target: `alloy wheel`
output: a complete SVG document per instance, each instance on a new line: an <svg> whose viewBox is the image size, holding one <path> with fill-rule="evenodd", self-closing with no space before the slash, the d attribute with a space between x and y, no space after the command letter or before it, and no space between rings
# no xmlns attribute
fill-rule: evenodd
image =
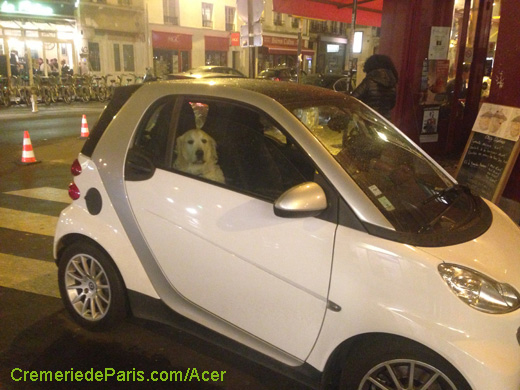
<svg viewBox="0 0 520 390"><path fill-rule="evenodd" d="M103 318L109 310L111 301L111 293L110 284L106 272L98 261L89 255L79 254L68 261L65 273L65 284L69 301L77 313L83 318L90 321L97 321Z"/></svg>
<svg viewBox="0 0 520 390"><path fill-rule="evenodd" d="M362 380L359 386L358 390L457 390L457 388L449 378L442 372L436 368L427 364L415 360L403 359L398 359L384 362L372 368L365 376Z"/></svg>

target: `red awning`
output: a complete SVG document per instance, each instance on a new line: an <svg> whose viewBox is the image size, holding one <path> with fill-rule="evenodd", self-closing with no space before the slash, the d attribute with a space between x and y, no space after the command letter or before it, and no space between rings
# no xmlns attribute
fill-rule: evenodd
<svg viewBox="0 0 520 390"><path fill-rule="evenodd" d="M352 10L353 0L273 0L273 11L313 19L329 20L350 23L352 22ZM371 26L381 27L383 0L358 0L357 4L356 25Z"/></svg>
<svg viewBox="0 0 520 390"><path fill-rule="evenodd" d="M187 51L192 50L192 39L191 35L185 34L170 33L164 32L152 31L152 45L154 49L180 50Z"/></svg>
<svg viewBox="0 0 520 390"><path fill-rule="evenodd" d="M230 37L223 37L205 36L205 50L208 51L228 51L230 43L229 38Z"/></svg>

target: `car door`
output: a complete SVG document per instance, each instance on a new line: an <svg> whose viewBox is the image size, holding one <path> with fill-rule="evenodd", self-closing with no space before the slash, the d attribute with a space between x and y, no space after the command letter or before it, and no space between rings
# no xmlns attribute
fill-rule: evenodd
<svg viewBox="0 0 520 390"><path fill-rule="evenodd" d="M316 171L309 161L295 165L290 158L307 158L293 145L289 145L281 130L266 125L265 115L224 101L191 98L177 101L177 112L181 112L180 119L168 128L168 142L161 136L161 158L153 157L155 168L152 176L141 180L128 180L126 184L128 199L140 229L163 274L168 280L172 289L193 305L213 314L215 321L224 321L304 361L316 341L326 310L336 222L328 218L282 218L274 215L273 200L291 186L314 178ZM218 165L225 175L225 183L220 182L174 168L180 147L172 142L196 123L217 143ZM146 144L153 145L153 123L145 123L141 127L146 135L136 137L146 139ZM153 122L161 115L148 115Z"/></svg>

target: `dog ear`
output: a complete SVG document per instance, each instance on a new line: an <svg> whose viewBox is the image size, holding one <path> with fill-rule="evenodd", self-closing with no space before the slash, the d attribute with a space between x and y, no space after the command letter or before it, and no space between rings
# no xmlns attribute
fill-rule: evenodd
<svg viewBox="0 0 520 390"><path fill-rule="evenodd" d="M211 160L215 163L217 163L218 159L217 146L216 142L212 137L208 135L208 139L210 147L211 153Z"/></svg>

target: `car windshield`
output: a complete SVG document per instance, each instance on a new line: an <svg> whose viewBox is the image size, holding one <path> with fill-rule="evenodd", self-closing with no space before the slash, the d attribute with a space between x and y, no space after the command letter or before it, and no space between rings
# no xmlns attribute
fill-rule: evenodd
<svg viewBox="0 0 520 390"><path fill-rule="evenodd" d="M386 120L362 104L352 99L289 108L293 114L306 126L373 202L399 232L414 233L437 233L454 229L468 222L474 209L474 199L470 193L458 185L440 169L417 147Z"/></svg>

